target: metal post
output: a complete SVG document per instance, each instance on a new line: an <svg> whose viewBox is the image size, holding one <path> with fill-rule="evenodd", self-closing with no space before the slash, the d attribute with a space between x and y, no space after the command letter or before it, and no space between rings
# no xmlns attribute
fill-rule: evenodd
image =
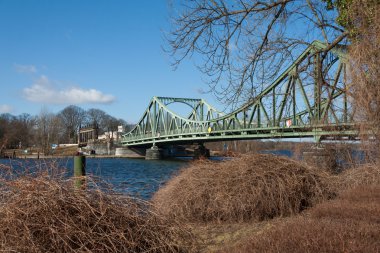
<svg viewBox="0 0 380 253"><path fill-rule="evenodd" d="M83 188L85 182L84 178L85 174L86 161L86 157L83 155L75 155L74 158L74 173L75 183L74 181L75 188L80 189L78 188Z"/></svg>
<svg viewBox="0 0 380 253"><path fill-rule="evenodd" d="M260 106L262 105L258 104L257 109L257 127L261 127L261 113Z"/></svg>
<svg viewBox="0 0 380 253"><path fill-rule="evenodd" d="M293 92L292 93L293 111L292 122L293 120L292 125L297 125L296 118L296 78L293 78L292 85Z"/></svg>
<svg viewBox="0 0 380 253"><path fill-rule="evenodd" d="M314 91L314 97L315 113L314 117L316 122L313 123L320 123L321 115L321 97L322 75L321 71L322 69L322 65L319 53L318 52L315 56L314 61L314 76L315 80Z"/></svg>
<svg viewBox="0 0 380 253"><path fill-rule="evenodd" d="M156 119L157 120L156 116L157 118L156 111L156 101L153 105L153 114L152 123L152 127L151 132L152 130L152 136L154 140L156 137L156 121L157 123Z"/></svg>
<svg viewBox="0 0 380 253"><path fill-rule="evenodd" d="M276 125L276 97L275 88L277 87L274 87L273 90L273 95L272 100L273 98L272 104L273 102L272 115L273 113L272 118L273 118L272 121L272 126L275 127Z"/></svg>
<svg viewBox="0 0 380 253"><path fill-rule="evenodd" d="M203 121L204 119L204 107L203 100L200 105L200 120Z"/></svg>
<svg viewBox="0 0 380 253"><path fill-rule="evenodd" d="M246 109L244 109L243 112L243 121L244 119L243 123L244 125L243 126L245 130L247 128L246 121L247 116L246 111Z"/></svg>

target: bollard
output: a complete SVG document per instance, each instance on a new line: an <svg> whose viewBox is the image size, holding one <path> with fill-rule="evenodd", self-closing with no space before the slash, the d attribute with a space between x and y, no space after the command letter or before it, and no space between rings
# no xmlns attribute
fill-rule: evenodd
<svg viewBox="0 0 380 253"><path fill-rule="evenodd" d="M85 176L86 158L84 155L78 155L74 156L74 173L75 183L74 181L75 188L79 189L80 188L84 188L85 181L84 176Z"/></svg>

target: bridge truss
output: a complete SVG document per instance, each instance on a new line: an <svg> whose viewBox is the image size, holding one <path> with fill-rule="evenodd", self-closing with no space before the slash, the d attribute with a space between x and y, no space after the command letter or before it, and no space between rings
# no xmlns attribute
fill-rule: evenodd
<svg viewBox="0 0 380 253"><path fill-rule="evenodd" d="M128 146L150 145L156 143L167 144L200 143L208 141L243 139L314 137L317 141L328 138L355 138L358 134L350 92L350 88L347 84L347 61L345 51L345 47L337 46L327 52L325 44L315 41L270 85L257 96L252 99L235 111L225 114L218 111L202 99L175 98L163 97L153 97L139 122L131 131L123 136L122 144ZM189 116L181 116L169 109L168 105L173 103L183 103L193 108Z"/></svg>

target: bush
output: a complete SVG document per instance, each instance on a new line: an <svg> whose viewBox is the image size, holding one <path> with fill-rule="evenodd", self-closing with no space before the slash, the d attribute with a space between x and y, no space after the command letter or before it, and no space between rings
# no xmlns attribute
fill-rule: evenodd
<svg viewBox="0 0 380 253"><path fill-rule="evenodd" d="M183 220L194 222L237 222L252 220L262 220L280 216L287 216L297 213L323 199L328 198L331 194L328 188L328 174L297 161L288 158L271 155L248 154L228 161L220 162L203 161L195 162L188 168L181 171L179 175L173 178L154 195L153 202L161 213L168 217L173 217Z"/></svg>
<svg viewBox="0 0 380 253"><path fill-rule="evenodd" d="M380 248L380 186L364 186L348 191L335 200L322 203L311 209L308 215L291 218L290 220L282 222L282 224L260 233L241 243L233 248L228 248L221 252L242 252L246 253L257 252L287 252L291 253L316 252L379 252Z"/></svg>
<svg viewBox="0 0 380 253"><path fill-rule="evenodd" d="M192 235L179 225L163 218L150 211L149 203L112 193L105 193L97 189L87 190L75 190L72 181L66 181L44 175L22 176L15 179L0 179L0 251L9 252L186 252L192 249L193 241Z"/></svg>
<svg viewBox="0 0 380 253"><path fill-rule="evenodd" d="M337 176L331 178L331 183L336 192L339 192L354 188L358 186L367 185L380 185L380 166L376 164L367 164L355 168L351 168L346 170Z"/></svg>

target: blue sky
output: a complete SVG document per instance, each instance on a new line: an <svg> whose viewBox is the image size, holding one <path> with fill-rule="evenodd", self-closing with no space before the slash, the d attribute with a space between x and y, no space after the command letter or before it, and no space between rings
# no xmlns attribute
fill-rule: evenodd
<svg viewBox="0 0 380 253"><path fill-rule="evenodd" d="M190 60L181 64L175 72L170 64L170 57L161 49L165 42L163 32L169 30L169 8L166 0L140 0L136 1L116 0L0 0L0 113L8 112L15 115L26 113L36 115L44 108L54 113L58 112L68 105L75 104L85 109L96 108L103 110L109 114L135 124L145 109L152 96L189 97L204 98L212 104L218 106L212 96L201 94L199 89L208 89L202 80L202 75Z"/></svg>

